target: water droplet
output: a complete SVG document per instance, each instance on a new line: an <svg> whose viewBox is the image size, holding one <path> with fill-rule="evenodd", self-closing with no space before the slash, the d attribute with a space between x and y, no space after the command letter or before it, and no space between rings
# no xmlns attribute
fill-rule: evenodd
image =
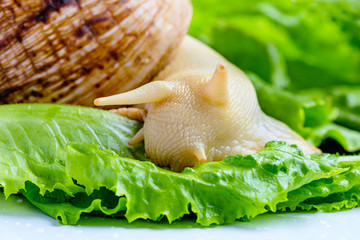
<svg viewBox="0 0 360 240"><path fill-rule="evenodd" d="M30 223L26 223L25 226L26 227L31 227L31 224Z"/></svg>
<svg viewBox="0 0 360 240"><path fill-rule="evenodd" d="M37 227L36 232L41 233L45 231L44 228L38 228Z"/></svg>
<svg viewBox="0 0 360 240"><path fill-rule="evenodd" d="M16 222L15 225L20 225L21 223L20 222Z"/></svg>
<svg viewBox="0 0 360 240"><path fill-rule="evenodd" d="M23 199L19 199L15 202L20 203L24 202L23 201Z"/></svg>

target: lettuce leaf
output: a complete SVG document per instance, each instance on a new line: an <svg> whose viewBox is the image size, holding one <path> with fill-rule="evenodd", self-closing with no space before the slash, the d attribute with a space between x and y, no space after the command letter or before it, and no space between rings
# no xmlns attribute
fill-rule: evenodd
<svg viewBox="0 0 360 240"><path fill-rule="evenodd" d="M110 149L125 157L136 158L141 157L141 145L134 148L127 146L127 142L141 126L141 124L108 112L89 108L50 104L18 104L0 106L0 173L0 185L4 187L5 196L15 193L20 189L24 189L26 180L35 180L43 195L48 190L61 189L71 195L84 190L72 182L74 181L64 171L66 159L66 145L70 142L79 142L97 144L103 149Z"/></svg>
<svg viewBox="0 0 360 240"><path fill-rule="evenodd" d="M249 1L243 0L193 0L194 11L190 34L203 40L246 71L254 72L266 81L279 86L289 85L293 90L316 87L328 87L334 85L345 84L358 85L360 73L360 25L358 20L360 16L360 2L355 0L337 0L333 1L315 0L300 0L295 2L290 0L280 0L276 1L262 0ZM277 73L281 67L285 79L290 80L290 83L278 78L282 75Z"/></svg>
<svg viewBox="0 0 360 240"><path fill-rule="evenodd" d="M72 197L57 191L48 194L43 197L39 194L39 189L33 184L27 183L26 192L22 192L35 206L66 224L74 224L78 221L81 214L99 210L108 216L123 211L123 214L130 222L140 218L145 219L158 220L165 216L169 222L176 220L191 212L196 214L197 222L204 226L215 224L231 223L238 219L250 219L262 213L269 211L276 211L276 205L287 200L287 193L317 179L327 178L348 170L335 167L336 159L325 155L320 158L316 157L312 158L303 155L297 147L277 142L270 142L265 149L251 156L237 156L227 158L222 162L203 164L193 169L187 169L181 173L174 173L157 167L150 163L121 157L111 150L101 150L98 146L81 143L69 144L68 151L67 174L73 178L77 183L84 187L86 193L79 193ZM108 195L106 189L112 190L113 194ZM107 203L112 198L112 204Z"/></svg>
<svg viewBox="0 0 360 240"><path fill-rule="evenodd" d="M360 191L360 173L359 156L345 156L339 157L338 155L337 160L338 160L337 165L343 167L347 167L349 170L340 174L334 175L329 178L316 180L301 187L289 193L288 197L288 201L278 204L277 209L280 211L284 211L288 210L293 211L297 209L306 210L311 210L313 209L325 211L342 210L340 209L357 207L359 203Z"/></svg>
<svg viewBox="0 0 360 240"><path fill-rule="evenodd" d="M347 152L355 152L360 151L360 66L360 2L355 0L333 1L315 0L317 1L302 0L298 1L284 0L275 1L263 0L248 1L244 0L231 0L227 1L213 0L193 0L194 10L194 16L189 33L205 42L249 74L255 86L262 109L268 114L286 123L305 138L319 146L327 138L334 138ZM331 134L323 129L333 129Z"/></svg>
<svg viewBox="0 0 360 240"><path fill-rule="evenodd" d="M253 82L257 92L258 100L264 112L288 124L287 125L300 134L307 140L316 146L320 146L323 141L329 138L336 140L347 152L355 152L360 150L360 128L356 128L360 125L359 115L357 113L360 102L354 90L347 92L338 90L333 91L336 98L332 99L328 97L322 92L318 90L311 90L311 94L295 94L287 90L275 88L269 84L264 82L256 75L252 73L248 73L249 77ZM332 103L336 100L336 106ZM350 125L354 128L349 128Z"/></svg>
<svg viewBox="0 0 360 240"><path fill-rule="evenodd" d="M314 208L327 210L354 207L358 205L360 172L358 168L360 156L344 157L326 154L305 155L297 146L279 142L268 142L263 150L248 156L231 156L220 162L210 162L176 173L156 166L143 157L144 151L142 144L132 147L128 146L126 142L141 126L135 122L105 111L82 107L50 104L19 104L0 107L0 155L0 182L6 195L20 192L34 205L63 224L76 224L83 214L98 214L113 217L125 217L129 222L140 219L160 220L164 218L171 222L193 213L197 222L202 225L231 223L237 220L247 220L266 212L300 208L305 210ZM326 204L330 207L318 207ZM344 181L350 182L345 186Z"/></svg>

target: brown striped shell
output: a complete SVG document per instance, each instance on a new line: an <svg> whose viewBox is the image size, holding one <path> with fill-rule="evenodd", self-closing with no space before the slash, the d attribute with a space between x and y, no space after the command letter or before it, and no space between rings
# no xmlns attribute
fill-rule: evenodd
<svg viewBox="0 0 360 240"><path fill-rule="evenodd" d="M59 102L92 106L96 97L118 93L135 88L147 82L168 62L172 52L179 44L187 31L191 16L191 7L188 0L20 0L0 0L0 103L35 102Z"/></svg>

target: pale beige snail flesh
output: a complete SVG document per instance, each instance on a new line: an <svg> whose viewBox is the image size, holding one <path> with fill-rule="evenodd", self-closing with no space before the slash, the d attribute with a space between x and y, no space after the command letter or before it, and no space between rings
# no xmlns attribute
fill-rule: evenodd
<svg viewBox="0 0 360 240"><path fill-rule="evenodd" d="M186 37L172 62L151 82L136 89L128 92L95 100L95 105L129 105L146 103L145 108L147 115L143 110L129 109L118 109L119 113L138 119L144 118L144 126L129 143L134 144L144 139L146 154L158 166L168 166L174 171L180 171L186 167L190 167L205 161L219 161L230 155L243 154L251 154L263 148L266 142L274 140L281 140L292 144L296 144L306 153L316 153L321 151L310 144L284 124L264 114L260 108L253 85L243 72L207 46L190 37Z"/></svg>

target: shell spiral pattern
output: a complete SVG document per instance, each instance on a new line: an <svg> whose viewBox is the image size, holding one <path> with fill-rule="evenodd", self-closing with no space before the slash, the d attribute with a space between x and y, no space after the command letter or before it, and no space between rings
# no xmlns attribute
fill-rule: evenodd
<svg viewBox="0 0 360 240"><path fill-rule="evenodd" d="M187 31L191 17L191 5L187 0L34 0L1 0L0 5L0 104L24 102L57 102L92 106L95 98L101 96L126 91L137 87L149 81L170 59L173 51L180 43Z"/></svg>

